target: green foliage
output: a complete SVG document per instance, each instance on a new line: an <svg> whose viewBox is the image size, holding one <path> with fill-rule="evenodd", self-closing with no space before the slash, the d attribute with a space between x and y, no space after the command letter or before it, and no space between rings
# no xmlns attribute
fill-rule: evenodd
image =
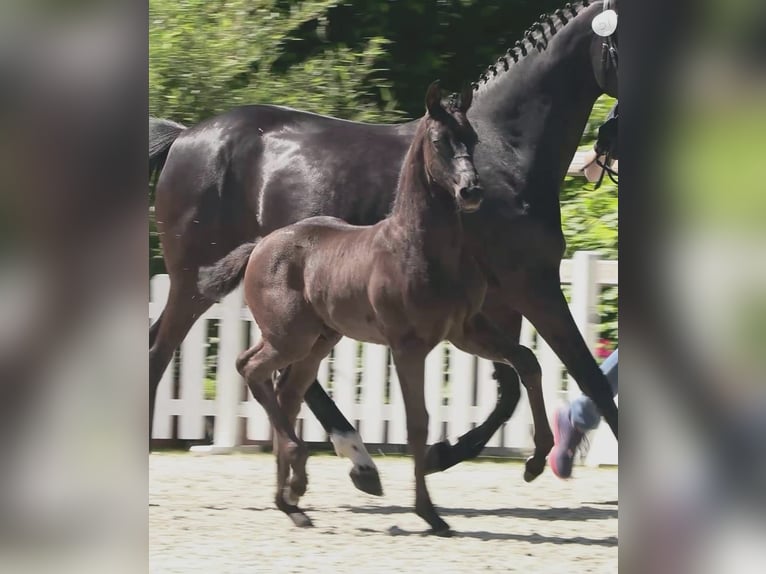
<svg viewBox="0 0 766 574"><path fill-rule="evenodd" d="M541 12L550 12L564 4L562 0L347 0L340 5L329 10L325 28L327 41L340 43L357 49L368 37L382 36L391 42L387 47L386 76L391 81L394 98L410 118L418 117L423 112L423 93L426 85L438 78L447 89L457 90L464 84L477 79L482 71L516 41L530 24L538 18Z"/></svg>
<svg viewBox="0 0 766 574"><path fill-rule="evenodd" d="M322 31L318 23L327 19L328 11L341 3L333 0L315 0L299 3L274 0L150 0L150 17L149 106L151 115L168 118L190 125L237 106L254 103L279 104L354 120L390 122L404 117L392 96L391 85L382 72L380 62L386 59L387 40L379 35L367 38L353 49L340 44L322 41ZM153 214L150 218L150 274L165 272ZM295 58L301 44L313 44L312 53L303 58Z"/></svg>
<svg viewBox="0 0 766 574"><path fill-rule="evenodd" d="M566 257L571 257L576 250L594 250L599 252L603 259L617 259L618 219L617 209L618 205L617 188L606 176L600 189L593 189L593 184L586 184L583 178L567 178L562 192L561 209L562 225L567 243Z"/></svg>
<svg viewBox="0 0 766 574"><path fill-rule="evenodd" d="M376 66L385 55L386 40L380 36L369 37L356 51L341 45L325 45L317 53L276 72L275 65L302 26L325 18L328 10L339 3L334 0L315 0L298 4L275 0L150 0L150 60L149 65L150 113L190 124L243 104L264 103L285 105L355 120L392 121L401 116L391 98L390 87Z"/></svg>

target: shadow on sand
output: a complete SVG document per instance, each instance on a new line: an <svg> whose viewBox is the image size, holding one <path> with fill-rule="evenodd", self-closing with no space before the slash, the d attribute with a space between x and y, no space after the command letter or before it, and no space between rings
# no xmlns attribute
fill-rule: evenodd
<svg viewBox="0 0 766 574"><path fill-rule="evenodd" d="M580 536L574 537L550 536L535 533L529 534L507 533L501 533L485 531L453 531L452 538L472 538L486 541L495 540L513 540L537 544L549 543L558 545L567 544L593 546L616 547L618 543L618 538L613 536L606 538L589 538ZM385 531L392 536L429 536L428 531L410 531L394 526ZM358 529L362 531L370 531L367 529Z"/></svg>
<svg viewBox="0 0 766 574"><path fill-rule="evenodd" d="M575 521L609 519L618 518L618 512L617 508L595 508L587 506L582 507L530 508L517 507L511 508L478 509L472 508L452 508L438 507L439 514L446 516L456 516L471 517L487 515L537 519L551 521L563 520L568 521ZM353 513L391 515L389 514L404 514L413 512L413 507L391 505L387 506L355 506L343 505L343 509ZM606 504L604 503L591 503L595 504Z"/></svg>

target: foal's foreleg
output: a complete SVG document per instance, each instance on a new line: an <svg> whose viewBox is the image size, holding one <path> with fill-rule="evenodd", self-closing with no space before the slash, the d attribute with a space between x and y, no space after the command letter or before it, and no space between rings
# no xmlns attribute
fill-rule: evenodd
<svg viewBox="0 0 766 574"><path fill-rule="evenodd" d="M428 429L428 414L425 406L424 385L424 374L426 353L415 352L403 349L392 349L394 361L401 387L406 413L409 448L414 460L415 482L416 491L415 512L431 526L431 532L441 536L449 535L451 531L447 523L439 517L430 498L425 481L425 451Z"/></svg>

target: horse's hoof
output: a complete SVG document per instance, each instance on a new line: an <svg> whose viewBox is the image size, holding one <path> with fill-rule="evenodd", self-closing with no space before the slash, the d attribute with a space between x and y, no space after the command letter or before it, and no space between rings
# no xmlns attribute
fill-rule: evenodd
<svg viewBox="0 0 766 574"><path fill-rule="evenodd" d="M524 475L524 481L528 483L534 480L543 472L545 465L545 459L540 460L533 457L526 459Z"/></svg>
<svg viewBox="0 0 766 574"><path fill-rule="evenodd" d="M307 515L299 511L288 514L289 518L291 519L295 526L303 528L308 527L314 527L312 522Z"/></svg>
<svg viewBox="0 0 766 574"><path fill-rule="evenodd" d="M452 537L454 534L454 532L446 523L437 527L434 527L429 530L429 534L431 534L440 537Z"/></svg>
<svg viewBox="0 0 766 574"><path fill-rule="evenodd" d="M355 467L350 471L349 475L355 487L360 490L366 493L377 496L383 496L383 490L379 474L376 468L367 466L363 467Z"/></svg>
<svg viewBox="0 0 766 574"><path fill-rule="evenodd" d="M450 466L448 462L450 455L451 445L445 441L432 444L427 448L425 459L425 475L443 471Z"/></svg>

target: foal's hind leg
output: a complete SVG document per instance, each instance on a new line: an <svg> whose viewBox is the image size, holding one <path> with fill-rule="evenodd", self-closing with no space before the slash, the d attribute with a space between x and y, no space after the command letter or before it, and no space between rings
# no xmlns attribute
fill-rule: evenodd
<svg viewBox="0 0 766 574"><path fill-rule="evenodd" d="M302 360L292 364L289 368L285 377L280 377L276 389L278 401L281 409L285 414L291 427L294 428L306 390L315 380L322 359L327 356L341 338L339 334L323 335L319 338L308 356ZM283 491L285 500L291 504L297 504L299 498L305 494L308 481L306 470L306 457L303 451L293 450L279 453L280 460L284 457L292 469L293 473Z"/></svg>
<svg viewBox="0 0 766 574"><path fill-rule="evenodd" d="M237 361L237 369L245 379L254 397L265 409L274 428L277 445L277 458L278 478L277 493L275 501L278 508L287 514L297 526L312 526L311 521L299 507L284 500L283 496L288 467L287 459L281 454L291 451L305 451L305 446L297 437L286 415L279 406L271 377L274 371L288 366L291 357L281 354L266 341L261 340L254 346L242 353ZM307 456L306 453L295 452L294 456Z"/></svg>

